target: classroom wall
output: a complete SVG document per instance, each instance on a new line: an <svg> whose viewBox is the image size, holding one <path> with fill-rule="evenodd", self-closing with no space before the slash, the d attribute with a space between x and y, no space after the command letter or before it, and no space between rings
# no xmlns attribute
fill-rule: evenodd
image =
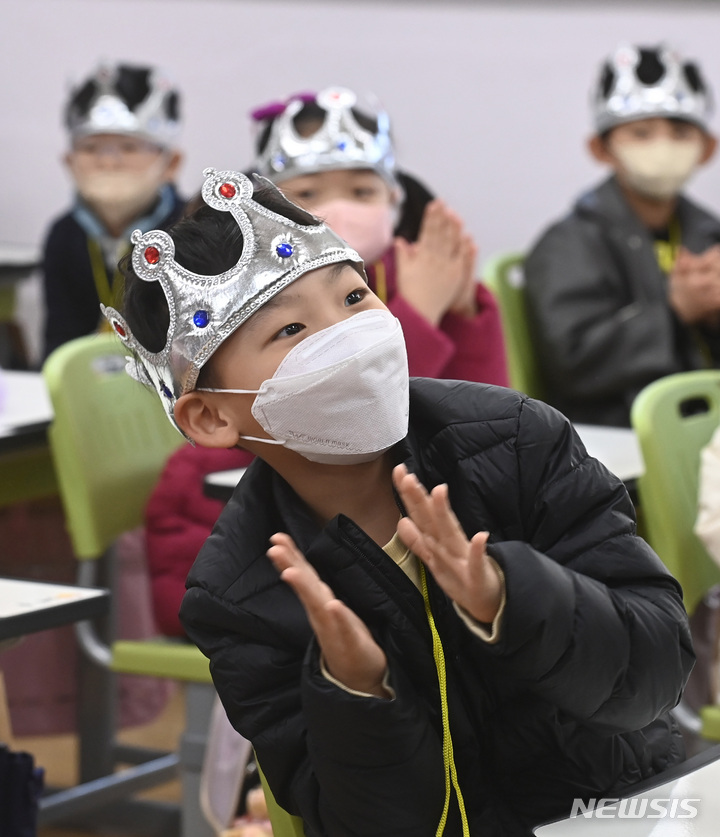
<svg viewBox="0 0 720 837"><path fill-rule="evenodd" d="M245 168L252 158L248 113L252 106L296 92L338 83L376 94L392 116L400 165L421 177L463 215L484 256L506 249L525 248L548 221L562 213L579 191L603 175L583 149L590 130L588 92L601 58L620 40L653 43L666 38L701 62L707 76L720 92L720 3L685 1L673 2L449 2L384 0L1 0L0 15L0 241L39 243L50 219L67 207L72 191L60 160L67 143L60 116L70 81L81 79L100 57L163 65L173 74L184 93L185 130L181 144L187 153L180 186L188 194L199 186L204 166ZM720 164L714 163L698 176L689 192L720 213Z"/></svg>

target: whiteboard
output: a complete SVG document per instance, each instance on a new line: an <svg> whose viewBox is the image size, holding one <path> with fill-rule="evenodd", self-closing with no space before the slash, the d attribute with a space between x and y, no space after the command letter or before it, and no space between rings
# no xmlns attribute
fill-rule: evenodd
<svg viewBox="0 0 720 837"><path fill-rule="evenodd" d="M252 158L249 112L253 106L297 92L337 83L376 94L392 116L400 166L416 174L457 209L478 241L483 259L506 249L525 248L548 222L564 212L578 193L602 176L602 169L590 160L583 146L590 131L588 93L601 59L622 39L651 43L668 38L686 53L697 58L720 96L720 4L696 2L614 2L515 3L343 0L3 0L0 4L0 163L3 188L0 203L0 241L39 243L49 222L69 204L72 189L61 162L67 139L60 120L69 82L82 79L100 58L160 64L173 74L184 93L185 128L181 143L186 155L179 185L187 195L199 187L203 167L246 168ZM720 165L713 163L693 182L690 192L720 214Z"/></svg>

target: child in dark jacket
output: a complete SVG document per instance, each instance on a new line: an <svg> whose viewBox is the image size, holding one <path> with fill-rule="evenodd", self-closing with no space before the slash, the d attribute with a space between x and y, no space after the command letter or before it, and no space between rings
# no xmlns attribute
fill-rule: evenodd
<svg viewBox="0 0 720 837"><path fill-rule="evenodd" d="M508 389L468 382L410 379L400 324L367 286L359 256L324 224L283 198L271 184L209 169L202 193L207 205L170 231L135 235L132 257L123 264L127 286L124 315L105 308L110 323L136 359L132 374L156 391L175 426L198 444L215 448L243 447L256 455L191 570L180 616L187 633L210 659L214 682L232 724L251 741L279 804L302 817L307 835L529 835L533 824L569 813L574 799L612 795L682 759L681 741L668 713L680 698L693 658L679 587L635 530L633 510L622 482L588 456L568 421L553 409Z"/></svg>
<svg viewBox="0 0 720 837"><path fill-rule="evenodd" d="M43 261L45 314L43 357L67 341L96 331L102 319L97 314L99 304L119 304L123 285L115 265L129 247L130 233L137 228L147 230L177 222L182 214L183 203L173 185L182 157L176 146L180 127L179 92L158 68L121 64L102 64L88 78L74 88L66 106L65 121L71 145L64 158L77 194L71 210L53 222L45 241Z"/></svg>
<svg viewBox="0 0 720 837"><path fill-rule="evenodd" d="M529 315L549 401L574 421L629 427L631 404L640 390L653 381L669 374L720 364L720 220L684 196L683 187L696 170L712 158L717 142L710 132L711 98L697 64L684 60L667 45L650 48L621 45L603 65L593 97L594 134L588 143L592 156L611 171L609 179L581 196L568 215L545 231L529 253L525 267Z"/></svg>
<svg viewBox="0 0 720 837"><path fill-rule="evenodd" d="M357 251L364 261L370 288L400 321L406 340L410 375L468 380L508 386L505 351L497 303L486 287L475 276L477 249L459 217L443 202L434 198L416 178L397 169L387 113L360 109L355 93L345 88L328 88L317 94L294 95L287 102L269 104L252 112L257 126L257 155L252 169L279 185L285 196L322 219Z"/></svg>

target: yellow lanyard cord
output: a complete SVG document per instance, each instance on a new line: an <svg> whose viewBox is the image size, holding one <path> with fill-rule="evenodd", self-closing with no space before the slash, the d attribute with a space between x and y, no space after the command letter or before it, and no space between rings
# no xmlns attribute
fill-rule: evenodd
<svg viewBox="0 0 720 837"><path fill-rule="evenodd" d="M383 262L380 260L373 265L375 272L375 294L383 303L387 303L387 283L385 266Z"/></svg>
<svg viewBox="0 0 720 837"><path fill-rule="evenodd" d="M657 261L660 268L665 274L670 274L673 269L681 243L681 232L679 223L676 217L672 217L668 227L668 241L656 240L654 243L654 248Z"/></svg>
<svg viewBox="0 0 720 837"><path fill-rule="evenodd" d="M88 251L90 259L94 282L99 299L102 304L118 308L122 299L124 287L124 278L117 268L114 274L112 288L109 283L106 268L100 246L94 239L88 238Z"/></svg>
<svg viewBox="0 0 720 837"><path fill-rule="evenodd" d="M654 249L658 264L661 270L668 275L672 272L681 243L681 230L677 218L673 217L668 226L668 241L659 240L654 242ZM703 359L706 368L712 368L714 361L709 346L698 329L694 327L691 331L695 344Z"/></svg>
<svg viewBox="0 0 720 837"><path fill-rule="evenodd" d="M442 643L433 616L430 605L426 574L424 566L420 563L421 588L427 617L433 641L433 654L437 672L440 693L443 735L443 758L445 773L445 783L446 791L444 807L436 833L436 837L443 834L447 820L452 792L451 785L455 790L461 817L463 837L469 837L470 833L463 797L459 785L454 759L453 743L450 729L447 693L445 659Z"/></svg>

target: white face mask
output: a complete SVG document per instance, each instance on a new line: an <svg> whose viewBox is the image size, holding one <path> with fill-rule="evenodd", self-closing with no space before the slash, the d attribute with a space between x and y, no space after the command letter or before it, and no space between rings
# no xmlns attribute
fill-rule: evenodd
<svg viewBox="0 0 720 837"><path fill-rule="evenodd" d="M83 199L105 223L112 227L126 225L150 207L156 199L161 187L167 181L165 176L167 161L164 154L158 161L140 170L118 170L83 172L73 171L77 189Z"/></svg>
<svg viewBox="0 0 720 837"><path fill-rule="evenodd" d="M313 207L311 211L326 222L331 228L336 233L355 249L366 264L373 264L388 250L393 241L393 233L397 220L397 207L391 203L364 204L353 200L338 199Z"/></svg>
<svg viewBox="0 0 720 837"><path fill-rule="evenodd" d="M232 393L258 393L252 408L252 415L273 438L269 440L247 436L241 438L273 444L282 444L312 461L325 464L353 464L374 460L407 435L409 404L409 380L405 341L399 321L386 310L374 309L361 312L308 337L292 349L282 361L272 378L264 381L259 390L219 389L204 388L200 391Z"/></svg>
<svg viewBox="0 0 720 837"><path fill-rule="evenodd" d="M611 150L621 163L628 183L640 193L650 198L667 199L677 196L698 165L703 154L703 144L701 140L675 140L662 137L650 141L619 144Z"/></svg>

